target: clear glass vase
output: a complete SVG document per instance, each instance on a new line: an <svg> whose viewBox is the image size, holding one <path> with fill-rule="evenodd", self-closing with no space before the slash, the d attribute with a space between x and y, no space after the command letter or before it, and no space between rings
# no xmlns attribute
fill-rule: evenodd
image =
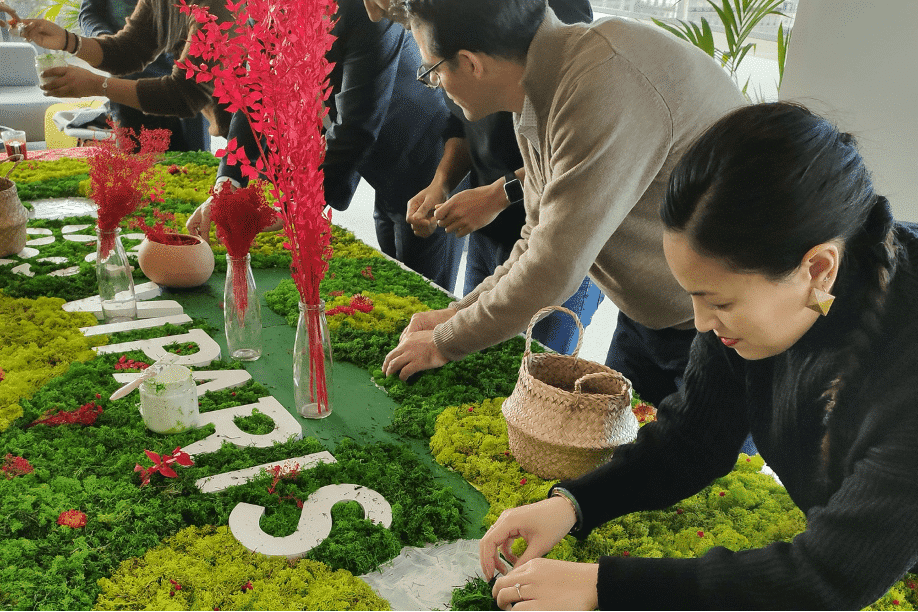
<svg viewBox="0 0 918 612"><path fill-rule="evenodd" d="M137 304L131 267L121 241L120 228L112 230L104 230L97 227L96 271L103 318L106 323L114 323L135 320L137 316Z"/></svg>
<svg viewBox="0 0 918 612"><path fill-rule="evenodd" d="M295 397L295 403L298 413L305 418L325 418L332 413L332 380L333 358L329 330L325 313L325 302L320 300L319 304L311 305L299 302L299 316L295 340L293 359L293 378Z"/></svg>
<svg viewBox="0 0 918 612"><path fill-rule="evenodd" d="M245 256L236 258L226 255L227 267L224 291L224 322L228 350L231 358L243 361L255 361L262 355L262 327L260 305L251 265L250 254Z"/></svg>

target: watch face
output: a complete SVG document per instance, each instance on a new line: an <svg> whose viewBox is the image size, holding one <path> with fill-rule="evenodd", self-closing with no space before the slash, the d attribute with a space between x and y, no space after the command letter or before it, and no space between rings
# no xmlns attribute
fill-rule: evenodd
<svg viewBox="0 0 918 612"><path fill-rule="evenodd" d="M523 201L524 197L523 188L521 183L518 179L514 178L511 180L507 180L504 185L504 190L508 200L512 205Z"/></svg>

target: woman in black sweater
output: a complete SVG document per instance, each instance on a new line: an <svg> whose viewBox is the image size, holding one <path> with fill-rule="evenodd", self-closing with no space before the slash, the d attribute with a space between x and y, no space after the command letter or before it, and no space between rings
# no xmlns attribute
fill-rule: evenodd
<svg viewBox="0 0 918 612"><path fill-rule="evenodd" d="M674 276L693 299L697 333L682 390L660 402L657 421L642 428L635 442L620 448L610 462L577 479L556 484L547 500L504 512L481 541L482 568L487 577L500 570L493 592L502 609L679 608L720 609L859 609L875 601L918 562L918 329L917 226L893 221L888 201L874 193L869 175L851 137L798 105L775 103L744 107L723 118L695 143L674 172L661 214L665 225L664 249ZM698 559L601 558L595 565L541 559L568 531L579 537L606 521L637 510L665 508L697 492L732 469L743 441L750 432L761 454L806 516L808 528L791 541L740 552L716 547ZM517 560L508 549L516 537L526 538L529 547ZM500 550L515 565L510 571L499 557Z"/></svg>

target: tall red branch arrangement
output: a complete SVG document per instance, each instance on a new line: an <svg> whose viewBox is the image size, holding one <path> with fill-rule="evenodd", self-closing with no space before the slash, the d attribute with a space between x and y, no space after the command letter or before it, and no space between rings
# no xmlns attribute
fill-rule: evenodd
<svg viewBox="0 0 918 612"><path fill-rule="evenodd" d="M126 216L133 213L144 204L154 186L154 164L169 147L170 131L166 129L141 129L139 135L131 129L113 125L115 139L100 142L87 159L90 170L90 194L97 207L97 225L100 230L107 231L115 230ZM114 236L109 234L101 237L100 256L106 257L114 244Z"/></svg>
<svg viewBox="0 0 918 612"><path fill-rule="evenodd" d="M326 213L321 166L325 151L325 142L321 130L325 102L330 92L327 80L331 67L325 56L335 38L330 33L337 6L334 0L242 0L238 3L227 2L226 6L235 16L234 22L220 23L206 9L181 1L182 12L193 15L200 27L191 39L190 58L179 65L198 82L214 82L214 95L230 112L241 111L246 117L259 143L259 155L253 165L233 138L217 155L241 166L243 174L249 178L263 177L272 183L272 194L279 204L287 240L285 245L292 253L291 272L302 302L313 305L320 303L319 284L327 269L331 248L330 213ZM328 403L320 335L310 339L311 362L310 384L319 386L317 396L321 405ZM309 328L319 330L319 311L315 311L316 322Z"/></svg>

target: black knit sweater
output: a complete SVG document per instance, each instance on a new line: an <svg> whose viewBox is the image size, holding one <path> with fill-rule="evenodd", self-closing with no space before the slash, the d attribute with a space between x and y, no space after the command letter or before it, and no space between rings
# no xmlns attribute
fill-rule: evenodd
<svg viewBox="0 0 918 612"><path fill-rule="evenodd" d="M855 400L836 406L828 418L820 396L838 368L837 357L852 326L857 326L865 273L843 258L833 309L786 352L764 360L746 361L720 343L713 333L699 334L694 342L683 390L660 403L657 421L642 428L635 442L619 449L608 464L576 480L559 483L575 496L584 514L579 537L610 519L638 510L666 508L697 492L732 469L745 436L751 432L760 453L807 517L807 529L789 542L736 553L717 546L699 559L601 558L598 586L600 608L643 609L859 609L877 600L918 561L918 306L918 226L897 224L901 258L890 286L881 337L861 359L864 365L857 380L847 382L856 389ZM828 426L832 460L823 462L821 448Z"/></svg>

